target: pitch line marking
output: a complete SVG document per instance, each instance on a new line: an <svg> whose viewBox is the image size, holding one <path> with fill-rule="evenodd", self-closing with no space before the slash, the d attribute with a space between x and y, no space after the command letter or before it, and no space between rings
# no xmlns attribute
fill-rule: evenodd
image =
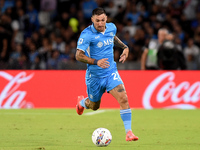
<svg viewBox="0 0 200 150"><path fill-rule="evenodd" d="M97 111L90 112L83 114L86 115L93 115L103 113L107 110L99 110Z"/></svg>
<svg viewBox="0 0 200 150"><path fill-rule="evenodd" d="M3 112L1 113L0 111L0 115L73 115L76 113L39 113L41 112L30 113L16 112Z"/></svg>

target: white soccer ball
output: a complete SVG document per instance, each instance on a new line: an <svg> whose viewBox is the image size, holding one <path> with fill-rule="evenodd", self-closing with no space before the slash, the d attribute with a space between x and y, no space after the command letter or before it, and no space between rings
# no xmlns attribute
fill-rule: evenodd
<svg viewBox="0 0 200 150"><path fill-rule="evenodd" d="M98 128L93 132L92 137L92 139L93 143L97 146L102 146L100 147L104 146L108 146L111 142L112 138L112 136L109 130L105 128Z"/></svg>

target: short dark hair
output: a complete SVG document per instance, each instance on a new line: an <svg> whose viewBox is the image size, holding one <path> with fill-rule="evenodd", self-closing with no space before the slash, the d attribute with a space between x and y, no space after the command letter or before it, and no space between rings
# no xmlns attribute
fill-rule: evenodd
<svg viewBox="0 0 200 150"><path fill-rule="evenodd" d="M106 13L104 9L100 7L97 8L92 11L92 16L97 15L105 14L106 16Z"/></svg>

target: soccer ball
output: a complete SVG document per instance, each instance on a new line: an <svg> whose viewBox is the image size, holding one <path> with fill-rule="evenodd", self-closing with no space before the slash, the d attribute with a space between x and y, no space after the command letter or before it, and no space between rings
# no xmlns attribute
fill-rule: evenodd
<svg viewBox="0 0 200 150"><path fill-rule="evenodd" d="M95 145L100 147L107 146L111 143L112 137L112 136L109 130L105 128L98 128L93 132L92 136L92 140Z"/></svg>

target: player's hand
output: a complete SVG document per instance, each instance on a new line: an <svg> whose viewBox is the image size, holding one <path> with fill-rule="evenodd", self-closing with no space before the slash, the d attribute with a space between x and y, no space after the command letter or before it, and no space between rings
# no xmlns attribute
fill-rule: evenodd
<svg viewBox="0 0 200 150"><path fill-rule="evenodd" d="M129 52L129 48L125 48L123 51L123 52L120 56L119 62L120 62L124 63L128 56Z"/></svg>
<svg viewBox="0 0 200 150"><path fill-rule="evenodd" d="M101 59L97 61L97 65L102 68L107 68L111 65L109 65L109 61L108 60L107 62L108 58L105 58Z"/></svg>

